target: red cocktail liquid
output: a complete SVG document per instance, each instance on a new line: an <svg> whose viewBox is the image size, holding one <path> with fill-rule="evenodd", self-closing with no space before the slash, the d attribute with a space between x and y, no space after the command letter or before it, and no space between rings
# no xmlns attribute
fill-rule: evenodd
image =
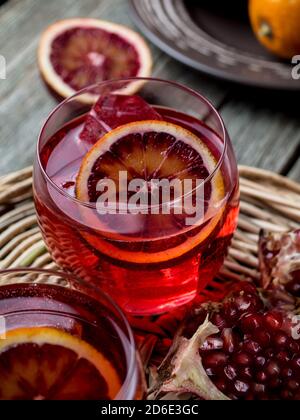
<svg viewBox="0 0 300 420"><path fill-rule="evenodd" d="M109 237L98 227L91 209L82 209L80 204L65 195L75 196L76 179L83 159L92 145L80 137L86 120L85 115L71 121L47 141L40 151L41 165L51 179L64 193L53 186L39 170L35 171L34 192L38 218L45 240L56 262L63 268L94 284L111 295L125 311L134 314L146 315L163 312L190 301L204 288L218 272L224 260L237 223L239 200L237 171L231 169L231 163L226 157L221 169L225 192L221 213L216 211L202 226L192 227L177 226L173 232L165 234L161 232L151 232L151 224L142 232L138 240L129 235L124 239L124 228L116 222L114 235ZM205 124L194 118L170 109L157 107L155 109L164 120L185 128L203 140L217 162L221 158L224 148L224 142ZM210 222L214 226L193 249L187 246L186 252L173 256L170 250L176 244L190 243L189 240L200 233ZM134 254L142 250L152 256L159 252L168 255L163 261L155 262L155 257L144 261L135 261ZM107 243L107 249L115 249L119 252L101 252L103 244ZM123 249L130 258L119 258ZM143 119L143 115L139 115L139 120Z"/></svg>
<svg viewBox="0 0 300 420"><path fill-rule="evenodd" d="M122 331L122 324L118 325L116 314L99 301L70 289L53 285L39 284L23 284L19 283L0 287L0 303L1 333L0 348L0 400L33 400L37 399L62 400L109 400L117 398L126 398L130 387L132 395L128 398L134 398L138 383L138 374L135 370L124 394L121 389L127 377L129 366L130 353L134 352L128 339Z"/></svg>

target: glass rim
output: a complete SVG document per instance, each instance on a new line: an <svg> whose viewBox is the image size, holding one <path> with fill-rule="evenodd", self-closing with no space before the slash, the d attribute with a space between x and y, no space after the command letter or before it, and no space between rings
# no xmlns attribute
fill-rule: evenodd
<svg viewBox="0 0 300 420"><path fill-rule="evenodd" d="M138 385L138 370L137 349L132 329L124 313L117 303L107 294L95 286L89 284L74 275L60 271L55 271L43 269L27 268L15 268L13 269L0 269L0 276L12 274L42 274L50 276L56 276L75 281L80 283L85 287L87 287L93 290L103 298L105 302L109 304L117 313L125 327L130 346L130 356L126 376L118 393L115 398L115 400L126 398L133 399ZM131 390L130 387L131 378L136 377L135 389ZM55 287L65 288L64 286L54 285ZM31 284L31 283L25 280L24 284ZM0 289L5 286L0 283ZM85 293L79 290L78 293Z"/></svg>
<svg viewBox="0 0 300 420"><path fill-rule="evenodd" d="M204 102L217 118L222 130L222 138L224 146L220 157L214 169L209 176L205 179L191 192L195 192L196 189L201 188L215 177L224 162L227 151L229 138L223 119L214 105L206 97L195 90L180 83L173 81L169 81L164 79L148 77L130 77L132 78L115 79L102 82L86 87L76 92L71 96L65 99L54 108L48 116L43 124L38 136L36 151L36 155L38 166L47 183L49 183L58 193L62 195L68 200L79 206L95 210L97 206L97 203L85 202L77 198L72 196L66 191L54 182L47 172L46 168L43 167L40 156L41 143L44 132L49 122L56 113L71 101L80 96L85 94L89 91L99 88L118 83L135 82L150 82L167 84L181 90L194 97L200 101ZM150 204L147 208L154 208ZM164 204L169 204L175 202L173 201Z"/></svg>

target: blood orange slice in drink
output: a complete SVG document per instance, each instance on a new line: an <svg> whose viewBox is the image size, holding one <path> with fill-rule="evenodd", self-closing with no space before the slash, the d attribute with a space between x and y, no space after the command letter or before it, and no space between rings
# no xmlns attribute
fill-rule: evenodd
<svg viewBox="0 0 300 420"><path fill-rule="evenodd" d="M69 97L77 91L92 85L106 80L136 77L150 77L152 66L152 57L149 47L141 36L131 29L121 25L96 19L79 18L65 20L54 23L46 29L41 38L38 53L38 60L41 73L48 85L62 97ZM125 94L132 94L139 88L139 84L135 82L126 84L121 90ZM86 102L95 102L99 95L92 92L85 95Z"/></svg>
<svg viewBox="0 0 300 420"><path fill-rule="evenodd" d="M0 400L27 400L38 399L61 400L94 400L113 399L121 388L121 381L115 369L107 358L88 343L61 330L50 328L38 327L36 328L22 328L9 331L5 340L0 340Z"/></svg>
<svg viewBox="0 0 300 420"><path fill-rule="evenodd" d="M204 140L182 127L169 122L148 120L126 124L107 133L96 143L83 160L76 184L76 197L83 202L96 203L100 198L99 182L113 181L116 188L117 200L120 204L122 196L129 200L128 185L132 180L144 180L146 188L151 187L156 180L178 180L181 185L187 180L195 181L202 180L203 196L202 204L204 217L194 226L186 226L187 211L177 212L175 200L158 204L169 207L169 212L154 211L147 209L147 214L117 215L106 218L99 217L98 224L93 222L93 228L106 233L106 236L84 232L83 236L92 247L111 258L124 262L146 264L161 263L180 257L205 241L218 225L224 211L224 184L222 174L218 172L212 176L217 164L216 159L206 144ZM119 177L125 173L127 177L125 188ZM150 196L154 191L150 189ZM148 189L144 194L149 194Z"/></svg>

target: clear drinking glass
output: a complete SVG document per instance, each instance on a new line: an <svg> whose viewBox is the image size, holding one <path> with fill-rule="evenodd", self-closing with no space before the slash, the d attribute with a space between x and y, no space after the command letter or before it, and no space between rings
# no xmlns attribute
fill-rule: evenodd
<svg viewBox="0 0 300 420"><path fill-rule="evenodd" d="M105 400L109 399L124 400L142 399L145 389L132 331L124 315L111 298L69 274L42 270L14 270L0 271L0 356L6 365L5 374L1 370L0 399L88 399ZM83 365L75 364L73 351L77 357L85 358L90 362ZM100 380L92 365L96 364L100 372ZM88 385L83 379L92 381Z"/></svg>
<svg viewBox="0 0 300 420"><path fill-rule="evenodd" d="M130 79L103 83L84 90L61 103L50 115L40 134L34 171L34 195L39 223L46 243L54 259L61 268L76 275L111 295L127 313L137 315L146 315L162 313L189 302L212 280L222 265L236 227L239 207L238 169L232 146L222 119L216 109L200 94L176 83L153 79ZM153 178L170 180L179 179L183 185L184 177L201 182L194 185L191 195L192 208L200 211L194 223L186 224L186 213L177 214L177 201L171 195L169 201L159 204L159 214L155 213L152 202L138 214L126 210L118 213L101 215L91 191L95 178L91 176L84 186L88 199L79 199L78 174L88 153L95 155L93 144L97 143L98 137L102 139L98 152L102 147L102 156L93 169L105 179L127 171L133 179L141 176L148 187L153 184ZM99 94L100 99L96 109L89 103L90 92ZM122 140L112 145L113 138L124 133ZM170 210L169 214L162 214L163 203ZM179 198L182 202L186 196L183 192ZM130 96L129 90L137 92ZM128 95L123 95L125 87Z"/></svg>

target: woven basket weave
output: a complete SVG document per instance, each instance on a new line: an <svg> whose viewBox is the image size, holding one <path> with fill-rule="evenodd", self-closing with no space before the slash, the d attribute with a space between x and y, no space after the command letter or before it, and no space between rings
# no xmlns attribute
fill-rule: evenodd
<svg viewBox="0 0 300 420"><path fill-rule="evenodd" d="M300 184L271 172L247 167L240 167L241 199L241 211L238 230L235 235L229 254L221 274L226 277L233 279L240 278L241 275L257 279L258 273L257 268L258 264L257 249L258 235L261 229L282 232L300 227ZM23 170L4 176L0 178L0 269L23 267L45 268L52 269L56 267L46 249L37 225L32 197L32 166Z"/></svg>
<svg viewBox="0 0 300 420"><path fill-rule="evenodd" d="M240 167L241 201L241 212L239 220L239 225L227 258L219 277L211 287L217 289L224 280L240 280L244 278L257 279L259 275L257 249L259 232L263 229L276 232L282 232L294 229L300 228L300 185L288 179L267 171L246 167ZM0 178L0 269L23 267L39 268L56 270L57 268L47 251L37 224L32 196L32 166L25 169ZM152 363L159 362L164 353L167 349L177 327L180 316L177 312L176 317L172 314L144 319L134 317L131 321L134 328L145 366L147 366L150 358Z"/></svg>

